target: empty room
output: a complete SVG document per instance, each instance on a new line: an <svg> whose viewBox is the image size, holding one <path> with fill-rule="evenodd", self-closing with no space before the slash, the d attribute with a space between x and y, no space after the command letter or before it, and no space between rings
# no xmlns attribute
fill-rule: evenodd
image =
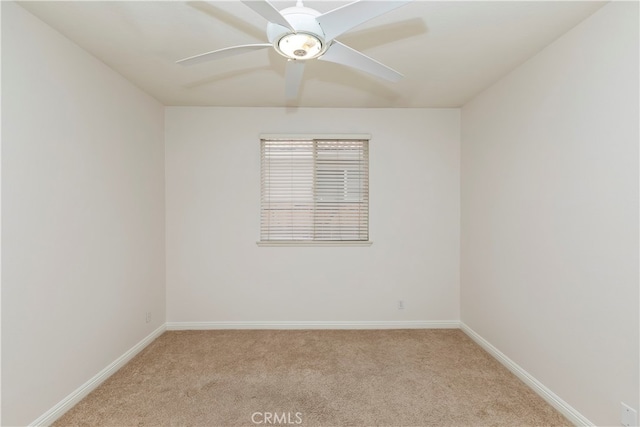
<svg viewBox="0 0 640 427"><path fill-rule="evenodd" d="M169 1L1 1L1 426L284 426L637 426L640 407L640 95L640 9L637 1Z"/></svg>

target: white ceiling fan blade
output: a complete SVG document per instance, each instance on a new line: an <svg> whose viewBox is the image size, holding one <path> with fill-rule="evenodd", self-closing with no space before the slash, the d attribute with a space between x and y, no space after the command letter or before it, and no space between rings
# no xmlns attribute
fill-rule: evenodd
<svg viewBox="0 0 640 427"><path fill-rule="evenodd" d="M240 45L217 50L205 53L179 60L177 63L183 65L192 65L208 61L215 60L232 56L266 48L273 46L270 44L251 44L247 45Z"/></svg>
<svg viewBox="0 0 640 427"><path fill-rule="evenodd" d="M329 48L323 55L317 59L332 62L348 66L387 80L394 82L401 80L404 76L400 73L361 53L337 41L333 41L332 45Z"/></svg>
<svg viewBox="0 0 640 427"><path fill-rule="evenodd" d="M285 95L287 100L296 99L302 82L303 72L304 74L305 61L292 60L288 60L286 65L285 76Z"/></svg>
<svg viewBox="0 0 640 427"><path fill-rule="evenodd" d="M295 30L283 15L267 0L244 0L241 2L250 8L270 22L280 25L289 29L293 32L295 32Z"/></svg>
<svg viewBox="0 0 640 427"><path fill-rule="evenodd" d="M413 0L388 0L386 1L356 1L330 11L316 17L317 22L320 24L327 40L332 40L347 31L367 21L404 5Z"/></svg>

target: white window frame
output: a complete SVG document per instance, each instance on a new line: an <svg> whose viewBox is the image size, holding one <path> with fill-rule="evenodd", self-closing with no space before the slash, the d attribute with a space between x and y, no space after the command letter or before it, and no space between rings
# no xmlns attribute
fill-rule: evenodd
<svg viewBox="0 0 640 427"><path fill-rule="evenodd" d="M367 232L369 240L259 240L256 242L258 246L282 246L286 247L293 246L369 246L373 243L370 238L369 214L370 204L368 202L367 213ZM263 140L340 140L368 140L367 146L370 146L371 134L260 134L261 151ZM260 206L260 231L262 234L262 221L263 207L261 199ZM260 164L261 172L261 180L263 175L263 163L261 158ZM369 168L370 159L367 159L367 167ZM261 183L261 198L263 196ZM369 176L367 176L367 181L369 180ZM368 188L367 190L367 199L368 197Z"/></svg>

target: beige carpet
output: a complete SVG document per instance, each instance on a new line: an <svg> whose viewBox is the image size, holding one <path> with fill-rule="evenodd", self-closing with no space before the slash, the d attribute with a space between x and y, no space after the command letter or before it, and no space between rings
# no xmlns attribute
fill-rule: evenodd
<svg viewBox="0 0 640 427"><path fill-rule="evenodd" d="M55 426L83 425L88 426L252 426L256 425L355 426L571 426L569 422L459 330L383 330L241 331L176 331L163 334L130 362L56 422Z"/></svg>

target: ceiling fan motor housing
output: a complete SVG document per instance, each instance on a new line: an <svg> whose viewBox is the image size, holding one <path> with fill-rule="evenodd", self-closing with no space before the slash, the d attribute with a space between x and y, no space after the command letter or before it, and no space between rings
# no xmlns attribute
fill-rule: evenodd
<svg viewBox="0 0 640 427"><path fill-rule="evenodd" d="M289 28L273 23L269 22L267 26L267 35L269 42L273 44L275 50L283 56L289 59L300 60L312 59L322 55L327 49L329 44L325 39L324 32L315 17L320 15L320 12L310 8L304 7L291 7L281 11L281 13L296 31L292 32Z"/></svg>

